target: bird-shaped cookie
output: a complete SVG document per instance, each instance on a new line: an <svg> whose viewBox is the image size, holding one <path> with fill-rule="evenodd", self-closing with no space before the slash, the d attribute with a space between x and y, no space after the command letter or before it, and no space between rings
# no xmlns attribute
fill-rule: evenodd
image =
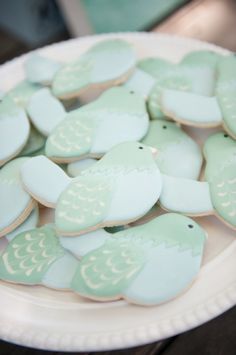
<svg viewBox="0 0 236 355"><path fill-rule="evenodd" d="M204 146L204 154L206 161L205 177L209 184L212 204L217 212L218 216L231 226L236 227L236 141L230 138L227 134L220 132L208 138Z"/></svg>
<svg viewBox="0 0 236 355"><path fill-rule="evenodd" d="M201 127L213 127L222 125L228 133L230 135L234 138L236 138L236 105L235 101L236 89L236 58L232 54L221 58L217 63L217 79L215 92L215 96L209 97L205 97L201 95L173 90L163 90L161 97L161 110L169 117L176 121L187 125Z"/></svg>
<svg viewBox="0 0 236 355"><path fill-rule="evenodd" d="M95 86L104 87L120 84L126 80L132 72L135 65L135 55L132 46L126 41L118 39L111 39L113 40L102 41L91 47L88 51L81 55L79 59L65 64L59 69L54 77L52 86L53 92L57 97L66 99L78 96L82 92Z"/></svg>
<svg viewBox="0 0 236 355"><path fill-rule="evenodd" d="M16 283L34 285L40 284L51 288L60 289L69 289L71 281L77 267L78 262L76 258L66 251L60 244L53 225L45 225L45 226L20 233L7 245L4 251L0 256L0 279Z"/></svg>
<svg viewBox="0 0 236 355"><path fill-rule="evenodd" d="M12 231L24 222L24 221L29 215L36 204L32 198L29 193L24 190L20 176L20 167L30 158L17 158L9 162L1 168L0 173L0 237L1 237Z"/></svg>
<svg viewBox="0 0 236 355"><path fill-rule="evenodd" d="M209 137L206 141L204 147L204 155L206 159L206 166L205 173L206 181L196 181L189 179L183 179L162 175L163 181L163 188L160 197L160 203L162 207L167 210L196 216L203 215L209 215L214 214L218 217L232 229L236 229L236 201L235 197L236 185L236 142L223 132L219 132Z"/></svg>
<svg viewBox="0 0 236 355"><path fill-rule="evenodd" d="M145 105L145 101L140 95L130 92L127 88L121 87L114 87L103 93L97 100L67 114L64 120L56 126L49 136L46 143L46 155L56 162L69 162L89 157L100 157L115 145L127 141L140 141L148 131L149 120Z"/></svg>
<svg viewBox="0 0 236 355"><path fill-rule="evenodd" d="M199 271L202 259L206 233L196 222L184 216L170 213L158 217L143 225L125 230L108 236L100 246L95 245L92 251L92 243L90 234L84 235L81 240L82 250L85 246L87 241L89 252L82 257L72 281L71 288L80 295L91 299L103 301L112 300L123 298L132 303L144 305L156 305L171 300L187 289L195 279Z"/></svg>
<svg viewBox="0 0 236 355"><path fill-rule="evenodd" d="M147 213L157 201L161 191L162 183L162 179L154 157L157 152L156 149L148 147L140 143L134 142L126 142L113 147L105 156L90 168L83 171L77 178L71 179L56 165L45 157L41 156L36 157L25 163L21 170L21 175L23 183L27 190L32 196L43 204L52 207L56 207L55 220L57 231L62 235L77 235L106 226L110 226L121 225L138 219Z"/></svg>
<svg viewBox="0 0 236 355"><path fill-rule="evenodd" d="M159 153L156 157L156 161L161 172L161 173L173 176L194 179L198 179L202 164L202 156L200 148L196 142L186 133L174 123L161 120L150 121L148 134L142 139L142 143L157 149Z"/></svg>

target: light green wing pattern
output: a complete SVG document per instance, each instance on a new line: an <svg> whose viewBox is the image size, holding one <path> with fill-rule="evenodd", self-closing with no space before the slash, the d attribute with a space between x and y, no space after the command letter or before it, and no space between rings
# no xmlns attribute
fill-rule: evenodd
<svg viewBox="0 0 236 355"><path fill-rule="evenodd" d="M228 223L234 227L236 227L236 161L230 166L226 166L220 173L216 175L211 179L209 180L211 199L212 199L212 203L218 214L222 218Z"/></svg>
<svg viewBox="0 0 236 355"><path fill-rule="evenodd" d="M61 158L65 158L69 159L78 157L89 152L92 144L93 138L97 125L95 117L90 114L89 116L85 113L75 111L67 115L65 119L56 127L48 138L46 144L46 155L49 157Z"/></svg>
<svg viewBox="0 0 236 355"><path fill-rule="evenodd" d="M94 226L103 222L109 208L112 198L114 188L113 183L115 182L110 179L94 175L92 176L80 176L71 183L65 191L61 194L57 204L55 219L57 229L64 235L77 234L87 228Z"/></svg>
<svg viewBox="0 0 236 355"><path fill-rule="evenodd" d="M51 225L46 226L21 233L12 240L0 258L0 277L1 279L18 283L31 284L38 284L41 282L42 278L49 268L57 259L62 257L65 253L63 248L59 245L59 239L56 237L54 228Z"/></svg>
<svg viewBox="0 0 236 355"><path fill-rule="evenodd" d="M79 265L72 281L71 288L76 292L82 295L97 299L115 298L120 296L124 290L132 281L144 266L145 262L145 254L141 247L133 244L131 249L129 240L125 241L122 237L120 241L119 238L110 238L105 244L104 246L88 254L84 257Z"/></svg>

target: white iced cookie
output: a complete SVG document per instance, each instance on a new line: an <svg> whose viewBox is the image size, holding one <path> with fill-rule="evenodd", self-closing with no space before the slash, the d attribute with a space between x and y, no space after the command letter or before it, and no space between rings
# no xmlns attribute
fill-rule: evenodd
<svg viewBox="0 0 236 355"><path fill-rule="evenodd" d="M50 85L57 71L58 71L62 64L54 60L47 58L44 57L37 53L33 53L35 54L30 54L27 58L24 64L26 76L27 80L33 83L37 83L45 85Z"/></svg>
<svg viewBox="0 0 236 355"><path fill-rule="evenodd" d="M219 107L216 97L211 97L203 96L188 92L183 92L175 90L163 90L161 98L161 109L163 113L167 116L180 123L187 125L199 127L214 127L222 125L222 114Z"/></svg>
<svg viewBox="0 0 236 355"><path fill-rule="evenodd" d="M112 40L102 41L92 47L78 59L72 62L63 65L57 72L53 80L53 93L58 97L67 99L72 97L76 97L86 90L95 86L104 87L120 84L124 82L132 72L135 65L135 55L132 46L126 41L118 39L114 39Z"/></svg>
<svg viewBox="0 0 236 355"><path fill-rule="evenodd" d="M62 103L52 95L51 91L47 88L43 88L33 94L29 100L27 107L27 112L32 122L39 132L45 136L48 136L53 130L66 116L66 112Z"/></svg>
<svg viewBox="0 0 236 355"><path fill-rule="evenodd" d="M36 227L38 227L37 226L39 219L39 209L37 205L32 211L25 221L15 229L11 232L5 235L5 237L8 241L9 242L13 240L17 235L23 232L25 232Z"/></svg>
<svg viewBox="0 0 236 355"><path fill-rule="evenodd" d="M27 117L24 110L16 105L11 99L5 97L3 101L0 102L0 166L5 164L8 161L17 155L22 149L26 143L28 139L30 132L30 125Z"/></svg>
<svg viewBox="0 0 236 355"><path fill-rule="evenodd" d="M70 162L90 157L95 158L99 158L102 156L114 146L125 141L138 141L142 139L147 132L149 123L149 118L147 113L144 99L139 95L131 92L126 87L114 87L104 92L97 100L67 114L64 120L56 126L49 136L46 143L46 155L51 159L57 162L64 163Z"/></svg>
<svg viewBox="0 0 236 355"><path fill-rule="evenodd" d="M69 176L74 177L78 176L83 171L88 168L92 167L93 165L97 163L97 161L96 159L88 158L86 159L85 159L73 162L68 164L67 167L67 172Z"/></svg>
<svg viewBox="0 0 236 355"><path fill-rule="evenodd" d="M23 164L27 162L28 158L17 158L6 164L0 171L0 236L4 236L12 231L24 222L24 220L28 217L32 210L35 206L35 203L31 196L24 189L20 177L20 169Z"/></svg>
<svg viewBox="0 0 236 355"><path fill-rule="evenodd" d="M161 120L151 121L150 123L148 132L142 141L145 145L151 146L157 149L159 153L156 157L156 161L161 172L161 173L177 177L180 177L192 179L198 179L201 170L202 162L202 157L201 150L197 143L180 128L174 123Z"/></svg>
<svg viewBox="0 0 236 355"><path fill-rule="evenodd" d="M127 223L138 219L147 213L157 201L160 195L162 186L162 181L161 176L153 155L157 153L155 149L136 142L127 142L116 146L109 151L103 158L91 167L83 171L77 178L71 179L56 165L43 156L32 158L24 164L21 170L21 174L22 180L28 192L38 200L48 206L56 206L55 222L57 230L61 235L67 236L80 234L107 226L123 225Z"/></svg>

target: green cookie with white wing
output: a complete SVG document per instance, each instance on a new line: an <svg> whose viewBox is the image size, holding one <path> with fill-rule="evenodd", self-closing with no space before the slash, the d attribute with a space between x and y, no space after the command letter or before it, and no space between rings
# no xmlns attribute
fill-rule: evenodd
<svg viewBox="0 0 236 355"><path fill-rule="evenodd" d="M140 141L148 131L149 120L145 105L144 99L139 95L131 92L125 87L114 87L105 92L95 101L67 114L64 120L58 124L49 136L46 143L46 155L51 159L57 162L69 162L78 160L87 157L100 157L114 146L125 141Z"/></svg>
<svg viewBox="0 0 236 355"><path fill-rule="evenodd" d="M135 65L135 55L132 46L126 41L118 39L114 39L112 40L102 41L93 46L78 59L70 63L63 65L61 69L59 69L54 78L52 88L55 96L66 99L78 96L82 92L94 86L105 87L119 84L125 81L132 72Z"/></svg>
<svg viewBox="0 0 236 355"><path fill-rule="evenodd" d="M227 224L236 230L236 142L223 132L220 132L209 137L204 146L204 154L206 161L205 177L209 184L212 203L218 216Z"/></svg>
<svg viewBox="0 0 236 355"><path fill-rule="evenodd" d="M216 91L216 96L222 113L223 119L223 126L232 137L236 140L236 99L235 101L236 93L236 59L235 55L233 55L222 58L218 65L218 77Z"/></svg>
<svg viewBox="0 0 236 355"><path fill-rule="evenodd" d="M77 267L78 261L60 245L58 237L56 235L53 225L45 225L45 226L27 231L19 234L9 243L0 257L0 279L15 283L31 285L38 285L40 284L51 288L60 289L66 289L70 288L70 283Z"/></svg>
<svg viewBox="0 0 236 355"><path fill-rule="evenodd" d="M71 288L80 295L88 298L103 301L123 298L132 303L144 305L157 305L175 298L190 286L198 274L201 264L206 234L200 226L189 218L175 214L165 214L141 226L135 227L116 233L105 238L103 244L84 255L77 269L72 281ZM87 243L91 246L91 235L87 234ZM85 247L86 236L84 236L83 243Z"/></svg>
<svg viewBox="0 0 236 355"><path fill-rule="evenodd" d="M151 121L149 127L149 131L142 141L145 145L151 146L157 149L159 153L156 157L156 161L161 173L172 176L193 179L198 179L201 170L202 162L202 156L200 148L194 140L189 136L179 127L175 123L159 121Z"/></svg>

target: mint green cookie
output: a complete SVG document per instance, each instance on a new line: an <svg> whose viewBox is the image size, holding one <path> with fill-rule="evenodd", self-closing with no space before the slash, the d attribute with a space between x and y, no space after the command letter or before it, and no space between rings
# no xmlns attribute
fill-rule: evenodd
<svg viewBox="0 0 236 355"><path fill-rule="evenodd" d="M69 98L78 96L83 91L94 85L102 85L107 83L118 82L120 83L124 81L126 76L128 76L135 64L135 55L132 46L126 41L118 39L102 41L92 47L78 59L74 61L64 65L59 69L54 78L52 88L55 95L61 98Z"/></svg>
<svg viewBox="0 0 236 355"><path fill-rule="evenodd" d="M236 99L235 101L236 93L236 57L233 55L224 57L219 61L218 68L218 78L217 83L216 94L220 107L223 117L223 122L224 126L227 131L232 137L236 139Z"/></svg>
<svg viewBox="0 0 236 355"><path fill-rule="evenodd" d="M49 136L46 143L46 155L55 161L64 162L68 162L90 156L93 157L100 157L115 145L127 141L137 141L143 138L148 129L149 120L144 100L139 94L131 93L126 87L114 87L104 92L97 100L67 114L64 120L59 123Z"/></svg>
<svg viewBox="0 0 236 355"><path fill-rule="evenodd" d="M30 135L26 144L23 149L20 153L19 156L31 156L37 153L41 152L45 144L46 138L42 135L31 125L30 131Z"/></svg>
<svg viewBox="0 0 236 355"><path fill-rule="evenodd" d="M179 127L175 123L159 121L151 121L149 127L149 131L142 141L145 144L157 148L158 152L156 157L156 161L160 169L161 173L173 176L194 179L198 179L200 173L202 162L202 157L200 148L194 140L189 136Z"/></svg>
<svg viewBox="0 0 236 355"><path fill-rule="evenodd" d="M77 264L77 260L65 251L60 244L58 238L52 225L45 225L45 226L27 231L19 234L10 242L0 257L0 278L7 281L32 285L43 284L49 287L58 288L69 288L70 278L74 273ZM66 272L67 274L67 281L66 278Z"/></svg>
<svg viewBox="0 0 236 355"><path fill-rule="evenodd" d="M205 175L210 187L211 200L217 214L228 224L234 228L236 228L236 142L223 132L221 132L213 135L208 138L204 146L204 154L207 163L206 166Z"/></svg>
<svg viewBox="0 0 236 355"><path fill-rule="evenodd" d="M172 63L164 59L160 58L151 57L149 58L145 58L139 61L137 65L137 67L149 74L158 81L160 80L164 73L172 69L174 65L174 63Z"/></svg>
<svg viewBox="0 0 236 355"><path fill-rule="evenodd" d="M93 250L83 257L79 264L71 284L73 290L83 296L98 300L111 300L124 298L133 303L145 305L155 305L172 299L189 287L197 275L200 268L205 240L205 232L198 224L189 218L173 213L158 217L143 225L125 230L106 237L103 245ZM90 235L87 233L87 243L90 244ZM85 247L86 239L86 234L83 238L83 246Z"/></svg>
<svg viewBox="0 0 236 355"><path fill-rule="evenodd" d="M22 81L9 91L6 95L6 97L10 98L14 103L23 108L25 108L31 96L41 88L41 85L31 83L25 80L23 81Z"/></svg>

